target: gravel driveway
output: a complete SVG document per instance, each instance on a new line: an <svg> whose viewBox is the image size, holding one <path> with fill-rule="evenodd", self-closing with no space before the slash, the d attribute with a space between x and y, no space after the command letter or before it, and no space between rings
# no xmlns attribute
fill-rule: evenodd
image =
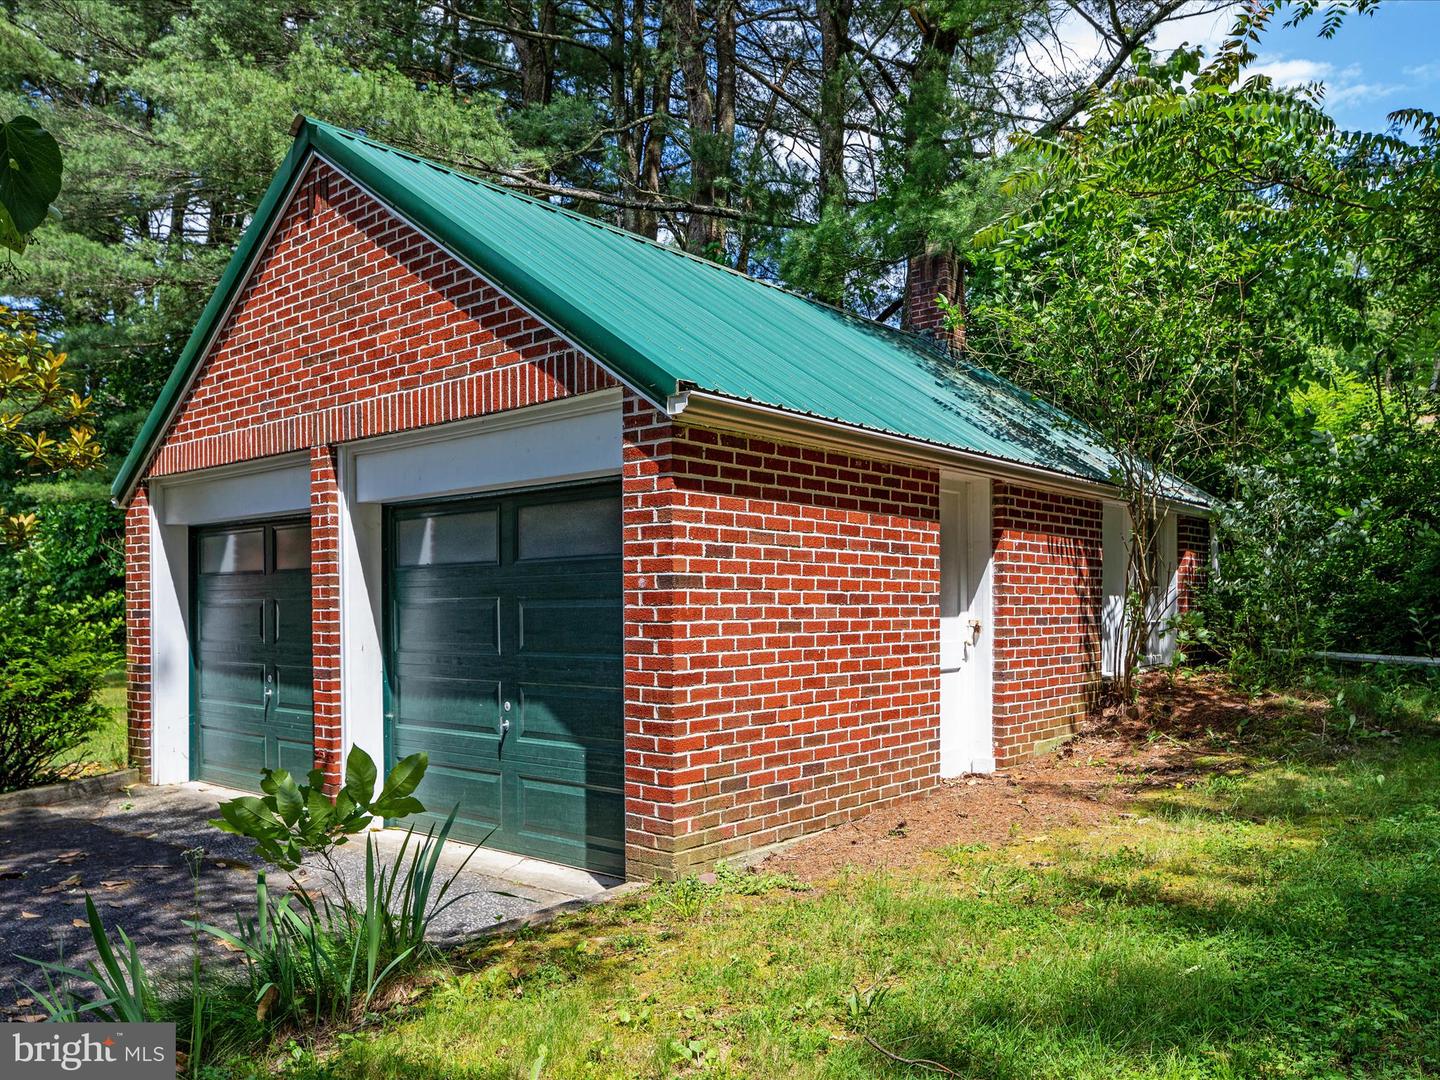
<svg viewBox="0 0 1440 1080"><path fill-rule="evenodd" d="M0 811L0 1015L35 1011L14 1003L27 995L21 983L43 986L43 979L20 956L83 962L94 956L88 928L84 926L86 893L92 895L107 927L122 926L136 943L151 972L188 963L191 947L190 933L182 924L198 907L206 920L228 928L234 925L234 911L254 911L255 871L266 866L253 855L251 842L210 827L219 800L235 794L203 784L135 788L129 793L82 802ZM579 871L483 849L477 852L454 889L464 895L432 924L432 935L442 940L459 937L555 903L595 894L618 882ZM364 843L356 839L336 853L350 888L363 887ZM337 891L329 872L309 864L294 874L298 884L312 893ZM207 961L233 963L234 956L207 939L202 944ZM472 848L451 842L440 865L458 866ZM376 835L384 852L396 849L404 833L393 829ZM272 868L268 875L273 890L288 888L291 877ZM200 849L198 882L192 877L185 852Z"/></svg>

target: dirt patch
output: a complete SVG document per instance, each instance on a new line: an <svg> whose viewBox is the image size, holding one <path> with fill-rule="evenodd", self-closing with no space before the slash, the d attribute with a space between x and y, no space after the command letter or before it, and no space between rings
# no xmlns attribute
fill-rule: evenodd
<svg viewBox="0 0 1440 1080"><path fill-rule="evenodd" d="M1107 709L1055 753L990 774L947 781L935 790L893 804L830 831L806 838L768 856L757 868L766 873L788 873L808 882L821 881L848 867L864 870L907 868L920 862L928 852L956 844L1002 845L1046 833L1052 829L1097 825L1127 811L1128 804L1150 789L1188 785L1219 770L1236 771L1245 768L1244 746L1254 734L1280 718L1314 710L1317 720L1325 705L1274 698L1256 699L1230 686L1221 676L1205 674L1170 678L1161 674L1146 677L1138 707Z"/></svg>

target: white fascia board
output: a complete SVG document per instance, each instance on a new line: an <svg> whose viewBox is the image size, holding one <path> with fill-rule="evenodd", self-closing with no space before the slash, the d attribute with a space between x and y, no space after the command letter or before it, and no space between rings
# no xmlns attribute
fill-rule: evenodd
<svg viewBox="0 0 1440 1080"><path fill-rule="evenodd" d="M764 437L938 469L959 469L977 476L1014 482L1040 489L1097 499L1115 499L1119 493L1116 485L1072 477L1049 470L892 433L875 431L833 420L807 416L771 406L737 400L699 390L689 390L670 396L666 413L677 422L704 428L760 435ZM1199 516L1210 512L1204 507L1179 501L1167 501L1176 511Z"/></svg>

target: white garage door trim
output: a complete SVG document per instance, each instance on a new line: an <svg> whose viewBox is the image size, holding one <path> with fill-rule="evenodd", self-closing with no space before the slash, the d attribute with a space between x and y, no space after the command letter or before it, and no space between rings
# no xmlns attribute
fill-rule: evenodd
<svg viewBox="0 0 1440 1080"><path fill-rule="evenodd" d="M156 784L177 783L190 779L190 575L188 530L190 526L261 517L310 512L309 469L306 455L287 455L262 461L149 480L151 669L151 747L153 780Z"/></svg>
<svg viewBox="0 0 1440 1080"><path fill-rule="evenodd" d="M617 474L622 464L621 393L617 390L574 397L482 418L347 445L353 471L353 498L359 503L381 503L458 495L524 484L558 482Z"/></svg>
<svg viewBox="0 0 1440 1080"><path fill-rule="evenodd" d="M340 507L342 739L344 753L358 743L378 762L384 761L383 612L383 504L490 492L510 488L619 475L623 460L622 392L617 389L567 398L500 414L341 446L339 457Z"/></svg>

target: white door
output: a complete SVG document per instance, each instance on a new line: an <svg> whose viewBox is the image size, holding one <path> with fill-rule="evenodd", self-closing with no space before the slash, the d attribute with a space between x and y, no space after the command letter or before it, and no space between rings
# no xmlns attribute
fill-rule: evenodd
<svg viewBox="0 0 1440 1080"><path fill-rule="evenodd" d="M1115 678L1123 664L1128 636L1126 609L1131 575L1130 564L1130 550L1133 534L1128 507L1122 503L1106 501L1103 506L1102 553L1102 574L1103 596L1101 622L1102 676Z"/></svg>
<svg viewBox="0 0 1440 1080"><path fill-rule="evenodd" d="M1151 569L1153 586L1149 604L1150 636L1147 645L1147 663L1154 665L1169 665L1173 660L1176 652L1177 638L1173 622L1178 611L1177 548L1177 519L1174 513L1166 511L1155 525Z"/></svg>
<svg viewBox="0 0 1440 1080"><path fill-rule="evenodd" d="M991 702L989 600L990 534L990 490L988 482L947 480L942 483L940 511L940 698L940 775L955 776L970 772L988 772L994 768Z"/></svg>

